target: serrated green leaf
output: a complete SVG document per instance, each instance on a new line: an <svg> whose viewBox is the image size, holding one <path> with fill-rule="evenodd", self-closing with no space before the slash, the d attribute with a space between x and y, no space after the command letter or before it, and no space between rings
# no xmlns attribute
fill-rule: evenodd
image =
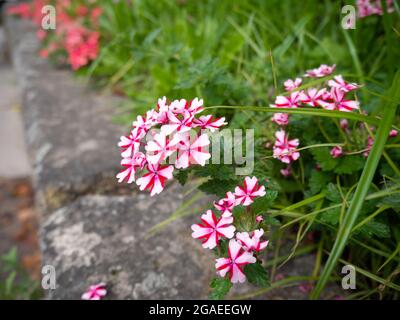
<svg viewBox="0 0 400 320"><path fill-rule="evenodd" d="M266 270L261 264L261 263L256 262L258 263L247 264L244 268L244 272L249 282L258 286L265 287L271 286L270 285L270 283L267 271Z"/></svg>
<svg viewBox="0 0 400 320"><path fill-rule="evenodd" d="M390 229L388 225L384 223L376 221L370 221L362 227L360 228L360 232L368 234L369 236L373 236L374 235L379 238L389 238L391 233L390 234Z"/></svg>
<svg viewBox="0 0 400 320"><path fill-rule="evenodd" d="M340 158L339 161L338 165L334 168L334 172L338 174L351 174L361 170L364 167L365 163L365 158L364 158L360 156L347 156Z"/></svg>
<svg viewBox="0 0 400 320"><path fill-rule="evenodd" d="M209 298L212 300L222 300L227 295L230 290L232 286L232 284L229 278L214 278L210 283L210 287L212 288L212 292L210 293Z"/></svg>
<svg viewBox="0 0 400 320"><path fill-rule="evenodd" d="M208 194L211 194L216 195L222 198L226 195L227 190L231 190L235 187L236 183L235 181L228 180L210 179L199 186L199 189L204 192Z"/></svg>
<svg viewBox="0 0 400 320"><path fill-rule="evenodd" d="M278 194L278 192L273 190L268 190L267 189L265 197L260 197L254 200L254 201L251 205L251 210L254 215L257 215L261 213L265 213L270 207L272 205Z"/></svg>
<svg viewBox="0 0 400 320"><path fill-rule="evenodd" d="M331 156L328 148L314 148L316 149L311 149L311 153L313 154L314 158L321 167L322 171L328 171L332 170L338 165L339 159L336 159Z"/></svg>
<svg viewBox="0 0 400 320"><path fill-rule="evenodd" d="M320 220L325 223L328 223L332 225L337 225L339 221L340 215L340 208L334 208L322 213L321 212Z"/></svg>
<svg viewBox="0 0 400 320"><path fill-rule="evenodd" d="M339 190L335 184L331 183L329 183L326 188L326 198L328 199L334 203L338 203L342 202L342 198L340 193Z"/></svg>
<svg viewBox="0 0 400 320"><path fill-rule="evenodd" d="M398 194L393 194L386 197L381 201L381 205L388 205L392 207L392 209L399 213L400 211L400 195Z"/></svg>
<svg viewBox="0 0 400 320"><path fill-rule="evenodd" d="M276 226L280 226L281 224L281 223L277 218L273 217L266 215L268 216L263 216L264 220L263 222L267 224L267 225Z"/></svg>
<svg viewBox="0 0 400 320"><path fill-rule="evenodd" d="M313 170L311 174L309 182L311 194L313 195L321 191L327 184L330 180L329 174L325 172L314 170Z"/></svg>
<svg viewBox="0 0 400 320"><path fill-rule="evenodd" d="M174 170L174 176L182 186L186 184L187 180L188 180L189 172L188 170Z"/></svg>

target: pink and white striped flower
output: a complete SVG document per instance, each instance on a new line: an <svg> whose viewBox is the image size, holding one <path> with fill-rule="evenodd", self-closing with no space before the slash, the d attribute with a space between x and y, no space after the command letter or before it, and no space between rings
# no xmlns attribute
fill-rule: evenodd
<svg viewBox="0 0 400 320"><path fill-rule="evenodd" d="M181 114L176 114L175 112L169 111L168 114L168 118L169 122L161 127L161 131L167 135L169 135L174 132L179 132L181 133L189 131L192 128L193 116L190 112L185 109L184 108Z"/></svg>
<svg viewBox="0 0 400 320"><path fill-rule="evenodd" d="M145 147L145 149L147 152L147 159L149 163L154 164L160 163L168 157L177 150L177 145L180 141L180 138L178 134L175 134L171 139L161 132L154 136L154 140L149 141Z"/></svg>
<svg viewBox="0 0 400 320"><path fill-rule="evenodd" d="M204 115L206 116L201 116L197 119L196 117L193 121L194 127L199 127L202 129L208 129L212 132L214 132L220 128L222 126L227 124L224 117L220 118L214 119L212 115Z"/></svg>
<svg viewBox="0 0 400 320"><path fill-rule="evenodd" d="M174 169L173 166L162 166L158 164L148 164L147 167L148 173L145 174L136 181L137 185L138 185L140 190L142 191L146 189L150 189L150 196L161 193L164 188L166 179L172 179L173 175L172 174Z"/></svg>
<svg viewBox="0 0 400 320"><path fill-rule="evenodd" d="M186 104L186 108L190 113L194 115L200 113L204 110L203 103L204 103L203 99L198 99L196 96L196 98L191 101L191 102Z"/></svg>
<svg viewBox="0 0 400 320"><path fill-rule="evenodd" d="M235 206L236 202L236 200L235 195L231 192L227 192L225 198L218 200L220 201L214 202L214 204L215 208L222 212L222 217L228 217L232 216L232 211Z"/></svg>
<svg viewBox="0 0 400 320"><path fill-rule="evenodd" d="M81 297L84 300L99 300L104 297L107 293L106 288L105 290L106 284L104 283L98 283L100 284L93 285L89 287L88 291L84 293Z"/></svg>
<svg viewBox="0 0 400 320"><path fill-rule="evenodd" d="M242 268L248 264L255 263L256 259L251 252L245 251L242 248L239 242L233 239L229 240L228 254L228 258L216 258L216 264L217 274L222 277L225 277L228 272L229 274L229 278L232 283L242 283L246 281L246 277Z"/></svg>
<svg viewBox="0 0 400 320"><path fill-rule="evenodd" d="M211 155L206 148L210 143L209 139L207 134L203 134L197 137L195 141L192 144L189 133L185 133L181 135L181 140L178 146L178 155L175 164L175 168L188 168L192 164L196 164L204 166L206 162L211 156Z"/></svg>
<svg viewBox="0 0 400 320"><path fill-rule="evenodd" d="M330 94L330 98L324 102L323 102L322 106L324 109L331 110L337 110L345 112L349 112L354 110L359 109L359 102L354 100L346 100L345 97L346 93L343 91L337 88L332 88Z"/></svg>
<svg viewBox="0 0 400 320"><path fill-rule="evenodd" d="M124 158L121 160L121 164L124 168L121 172L117 174L118 183L119 182L123 182L126 178L127 182L127 183L131 183L136 180L135 179L135 174L138 168L143 169L143 168L146 163L146 158L144 154L140 152L138 152L133 155L133 157Z"/></svg>
<svg viewBox="0 0 400 320"><path fill-rule="evenodd" d="M159 98L158 100L157 109L157 122L161 124L166 124L168 121L168 115L169 107L167 104L167 98L164 96L163 98Z"/></svg>
<svg viewBox="0 0 400 320"><path fill-rule="evenodd" d="M137 130L137 134L139 134L139 135L144 133L144 134L152 127L153 123L153 119L145 119L147 118L140 115L138 116L137 117L136 121L134 121L132 125L133 125L134 130Z"/></svg>
<svg viewBox="0 0 400 320"><path fill-rule="evenodd" d="M271 119L271 121L276 123L277 124L281 126L284 126L288 124L289 122L289 114L285 113L274 113L274 114Z"/></svg>
<svg viewBox="0 0 400 320"><path fill-rule="evenodd" d="M265 195L266 194L265 189L265 188L262 184L261 187L258 183L258 179L254 176L252 178L248 177L245 178L243 186L236 186L234 195L236 199L236 205L242 205L247 206L251 204L256 197L261 197Z"/></svg>
<svg viewBox="0 0 400 320"><path fill-rule="evenodd" d="M207 212L201 216L202 223L198 224L193 224L191 227L193 231L192 236L193 238L202 240L202 247L212 249L217 246L220 238L223 237L230 239L234 236L235 228L232 224L233 220L233 217L221 217L217 219L213 211L207 209Z"/></svg>
<svg viewBox="0 0 400 320"><path fill-rule="evenodd" d="M326 95L325 96L326 90L327 89L323 89L319 90L315 88L310 88L306 91L303 91L300 96L300 101L304 104L306 104L314 107L321 106L324 104Z"/></svg>
<svg viewBox="0 0 400 320"><path fill-rule="evenodd" d="M347 92L358 89L360 87L358 84L354 83L348 83L345 81L341 75L337 75L332 79L328 81L328 85L333 88L336 88L342 90L343 92Z"/></svg>
<svg viewBox="0 0 400 320"><path fill-rule="evenodd" d="M122 157L131 157L131 155L138 151L140 146L140 142L144 136L145 134L142 130L141 133L138 129L133 129L130 134L129 136L121 136L118 145L120 147L124 150L121 154Z"/></svg>
<svg viewBox="0 0 400 320"><path fill-rule="evenodd" d="M246 251L254 251L259 252L266 248L269 242L270 241L262 241L261 238L264 234L264 230L263 229L259 229L254 231L253 231L251 235L247 232L237 232L236 235L236 239L239 241Z"/></svg>
<svg viewBox="0 0 400 320"><path fill-rule="evenodd" d="M300 92L296 91L295 92L291 92L288 96L277 96L275 100L275 104L272 104L271 107L282 108L297 108L298 106L300 96Z"/></svg>
<svg viewBox="0 0 400 320"><path fill-rule="evenodd" d="M292 79L289 79L284 82L284 86L286 91L291 91L299 87L302 83L302 79L301 78L297 78L293 81Z"/></svg>
<svg viewBox="0 0 400 320"><path fill-rule="evenodd" d="M293 161L297 160L300 156L300 153L296 150L299 144L299 140L295 139L289 140L287 133L282 129L275 133L276 140L273 149L273 157L279 159L281 162L289 164Z"/></svg>
<svg viewBox="0 0 400 320"><path fill-rule="evenodd" d="M322 64L317 68L309 70L306 71L305 77L317 78L324 77L331 74L335 69L336 67L336 65L329 66L325 64Z"/></svg>

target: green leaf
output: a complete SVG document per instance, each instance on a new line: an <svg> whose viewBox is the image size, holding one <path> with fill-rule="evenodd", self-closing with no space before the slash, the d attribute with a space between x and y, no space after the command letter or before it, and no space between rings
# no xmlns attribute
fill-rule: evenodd
<svg viewBox="0 0 400 320"><path fill-rule="evenodd" d="M384 223L376 221L369 221L369 222L360 228L360 232L365 233L369 236L376 236L379 238L390 238L391 232L390 234L390 229L388 225Z"/></svg>
<svg viewBox="0 0 400 320"><path fill-rule="evenodd" d="M236 181L229 180L229 181L226 180L212 179L205 182L199 186L199 190L200 190L208 194L211 194L216 195L220 197L224 197L227 191L231 190L235 187L236 183Z"/></svg>
<svg viewBox="0 0 400 320"><path fill-rule="evenodd" d="M6 271L9 271L14 269L17 268L18 263L17 250L14 246L12 249L11 249L5 254L1 257L1 261L2 259L4 263L4 265L3 269Z"/></svg>
<svg viewBox="0 0 400 320"><path fill-rule="evenodd" d="M326 198L335 203L340 203L342 200L340 193L337 187L337 186L332 183L329 183L326 188Z"/></svg>
<svg viewBox="0 0 400 320"><path fill-rule="evenodd" d="M212 291L208 297L212 300L222 300L227 295L230 290L232 286L232 284L229 278L214 278L210 284L211 289L212 287Z"/></svg>
<svg viewBox="0 0 400 320"><path fill-rule="evenodd" d="M281 224L281 223L277 218L273 217L266 215L268 216L263 216L264 220L263 222L267 224L267 225L276 226L280 226Z"/></svg>
<svg viewBox="0 0 400 320"><path fill-rule="evenodd" d="M388 205L395 211L399 213L400 211L400 195L397 193L388 196L384 198L380 204L384 205Z"/></svg>
<svg viewBox="0 0 400 320"><path fill-rule="evenodd" d="M174 170L174 175L175 177L182 186L185 185L188 179L189 174L189 170Z"/></svg>
<svg viewBox="0 0 400 320"><path fill-rule="evenodd" d="M257 263L248 264L244 267L244 271L247 278L249 282L258 286L265 287L271 286L270 285L270 283L267 271L266 270L261 264L261 263L257 262Z"/></svg>
<svg viewBox="0 0 400 320"><path fill-rule="evenodd" d="M273 202L276 198L278 194L278 192L274 190L266 190L266 194L264 197L260 197L254 200L254 201L251 205L251 210L254 215L257 215L261 213L264 213L269 209Z"/></svg>
<svg viewBox="0 0 400 320"><path fill-rule="evenodd" d="M198 166L193 169L195 175L201 177L211 177L215 178L219 180L236 180L234 169L233 170L232 166L222 165L217 165L211 164L201 167L203 166ZM225 190L229 192L229 189Z"/></svg>
<svg viewBox="0 0 400 320"><path fill-rule="evenodd" d="M360 170L364 167L366 159L361 156L346 156L348 157L343 157L339 159L339 161L338 165L334 168L334 172L338 174L352 174Z"/></svg>
<svg viewBox="0 0 400 320"><path fill-rule="evenodd" d="M5 295L8 296L12 291L13 286L16 275L16 271L12 271L8 276L5 282Z"/></svg>
<svg viewBox="0 0 400 320"><path fill-rule="evenodd" d="M310 150L313 155L316 162L320 165L322 170L325 171L329 171L334 169L337 165L339 161L339 160L332 157L328 148L324 147L322 148L318 148L312 149Z"/></svg>
<svg viewBox="0 0 400 320"><path fill-rule="evenodd" d="M330 178L328 174L324 172L315 170L313 170L311 174L310 181L309 179L310 190L312 194L313 195L317 193L323 189L327 184L330 180Z"/></svg>
<svg viewBox="0 0 400 320"><path fill-rule="evenodd" d="M328 223L332 225L337 225L339 221L340 213L340 208L334 208L322 213L321 214L320 218L321 222Z"/></svg>

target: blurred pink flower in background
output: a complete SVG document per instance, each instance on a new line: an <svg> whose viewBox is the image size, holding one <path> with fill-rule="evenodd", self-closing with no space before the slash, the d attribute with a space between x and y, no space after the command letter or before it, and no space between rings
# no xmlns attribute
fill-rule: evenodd
<svg viewBox="0 0 400 320"><path fill-rule="evenodd" d="M366 17L372 15L383 15L383 8L381 2L381 0L357 0L357 8L358 16L361 18ZM393 0L386 0L387 7L387 11L390 13L394 11L393 2Z"/></svg>
<svg viewBox="0 0 400 320"><path fill-rule="evenodd" d="M396 137L398 135L398 131L394 129L392 129L389 134L390 137Z"/></svg>
<svg viewBox="0 0 400 320"><path fill-rule="evenodd" d="M331 74L335 69L336 67L336 65L329 66L325 64L321 64L319 67L314 69L309 70L308 69L304 75L306 77L317 78L324 77Z"/></svg>
<svg viewBox="0 0 400 320"><path fill-rule="evenodd" d="M333 158L338 158L342 156L343 156L343 151L341 146L337 146L333 147L330 151L330 153Z"/></svg>
<svg viewBox="0 0 400 320"><path fill-rule="evenodd" d="M291 168L289 165L288 167L282 169L281 168L280 173L283 175L281 176L288 177L290 176L292 172L291 173Z"/></svg>
<svg viewBox="0 0 400 320"><path fill-rule="evenodd" d="M292 91L294 89L298 88L302 83L302 79L300 78L296 78L295 80L289 79L284 82L284 86L286 91Z"/></svg>

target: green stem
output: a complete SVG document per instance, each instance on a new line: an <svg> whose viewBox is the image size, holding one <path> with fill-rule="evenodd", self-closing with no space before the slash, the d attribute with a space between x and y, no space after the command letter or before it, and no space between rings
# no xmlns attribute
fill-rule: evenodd
<svg viewBox="0 0 400 320"><path fill-rule="evenodd" d="M277 108L269 107L247 106L210 106L203 109L227 109L246 110L258 112L275 113L302 114L301 115L317 116L344 119L342 118L364 122L375 125L377 125L380 123L380 119L373 116L369 116L352 112L347 112L327 110L315 108Z"/></svg>

